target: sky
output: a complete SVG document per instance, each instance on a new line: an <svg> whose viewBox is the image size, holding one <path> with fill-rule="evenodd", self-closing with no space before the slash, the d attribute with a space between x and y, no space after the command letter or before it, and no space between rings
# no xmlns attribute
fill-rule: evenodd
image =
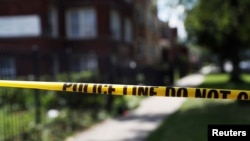
<svg viewBox="0 0 250 141"><path fill-rule="evenodd" d="M178 38L181 40L185 40L187 36L187 35L184 24L185 12L185 7L182 5L180 5L178 4L179 0L157 0L158 16L159 19L164 22L168 22L169 23L169 27L176 27L178 31Z"/></svg>

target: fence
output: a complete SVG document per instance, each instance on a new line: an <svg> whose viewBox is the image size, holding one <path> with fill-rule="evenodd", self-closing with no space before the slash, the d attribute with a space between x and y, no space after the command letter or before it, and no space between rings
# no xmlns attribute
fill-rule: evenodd
<svg viewBox="0 0 250 141"><path fill-rule="evenodd" d="M1 88L0 91L0 141L12 141L30 140L32 137L30 135L31 131L33 135L38 134L36 125L40 123L39 118L41 118L41 115L37 114L39 110L39 98L37 94L34 90L28 90L13 88ZM16 79L15 58L6 52L2 52L0 56L0 79ZM37 63L37 59L33 58L36 54L29 54L29 57L18 56L17 58L22 61L30 60L34 61L34 67L35 69ZM34 69L35 73L36 70ZM38 76L38 74L35 75Z"/></svg>
<svg viewBox="0 0 250 141"><path fill-rule="evenodd" d="M94 122L102 120L109 114L121 113L118 109L126 103L122 97L110 98L110 95L99 95L73 94L69 94L64 92L46 91L29 89L11 88L0 87L0 141L53 141L62 140L71 132L89 127ZM13 79L30 80L29 77L20 78L16 76L13 66L13 60L9 56L1 55L0 60L0 79ZM71 81L78 82L100 82L99 77L91 71L92 72L86 72L79 74L71 74ZM33 61L33 71L34 69L32 80L38 80L39 74L39 70L38 70L36 54L35 53L23 59ZM64 74L61 74L58 81L69 81L68 73ZM40 76L40 80L45 79Z"/></svg>
<svg viewBox="0 0 250 141"><path fill-rule="evenodd" d="M96 94L92 95L78 94L70 94L63 92L45 91L29 89L7 88L0 87L0 141L53 141L62 140L69 133L76 130L86 128L94 122L104 119L109 114L113 115L121 113L121 109L127 109L126 100L121 96L114 97L110 95L100 95ZM9 54L8 48L0 49L0 79L8 79L37 80L45 79L50 80L54 79L54 77L50 78L43 78L40 74L39 63L37 62L41 61L41 55L39 59L39 52L34 48L33 52L27 53L26 50L22 50L24 56L17 54ZM124 68L120 66L112 66L113 70L108 81L112 83L117 83L136 84L135 78L136 78L138 72L134 69ZM97 74L93 74L93 71L74 76L69 70L66 74L61 75L58 81L69 81L80 82L103 82ZM163 72L156 71L151 69L144 69L139 72L156 79L151 80L146 78L145 82L156 85L159 83L163 83ZM30 72L32 77L26 76L22 78L17 77L16 66L17 65L25 70L31 70ZM20 64L15 64L15 59L19 59ZM42 59L47 63L51 63L49 59ZM25 68L30 65L32 67ZM66 66L70 66L67 63ZM120 80L114 80L118 78Z"/></svg>

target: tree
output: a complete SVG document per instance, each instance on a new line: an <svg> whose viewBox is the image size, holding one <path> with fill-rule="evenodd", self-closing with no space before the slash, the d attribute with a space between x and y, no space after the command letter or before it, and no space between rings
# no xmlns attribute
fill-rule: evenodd
<svg viewBox="0 0 250 141"><path fill-rule="evenodd" d="M231 80L237 82L241 81L240 76L239 62L240 60L239 53L250 45L250 40L248 39L250 36L250 14L248 11L248 7L250 7L250 1L246 0L208 0L210 1L202 0L198 0L196 5L188 12L187 17L185 21L185 25L188 33L188 39L192 41L201 46L208 47L212 52L220 57L221 62L227 58L231 60L233 65L233 69L231 73Z"/></svg>

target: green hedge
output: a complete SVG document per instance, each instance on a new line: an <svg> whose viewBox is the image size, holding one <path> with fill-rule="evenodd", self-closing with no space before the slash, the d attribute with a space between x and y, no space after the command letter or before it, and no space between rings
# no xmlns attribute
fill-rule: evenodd
<svg viewBox="0 0 250 141"><path fill-rule="evenodd" d="M57 141L62 140L76 131L85 129L94 124L111 116L116 116L120 114L121 110L128 110L136 108L139 104L141 97L127 96L111 96L111 109L107 109L109 95L87 94L68 92L48 91L42 90L36 91L32 89L8 88L0 88L0 140L16 140L21 139L33 141L40 137L43 140ZM66 82L70 81L75 82L83 82L100 83L100 77L98 73L93 71L85 71L83 72L70 74L57 74L57 82ZM41 124L35 124L35 104L35 93L40 95L41 108L40 106L41 116L40 114ZM53 110L58 111L58 115L53 118L49 118L47 114L49 110ZM51 81L50 76L41 76L40 81ZM33 80L22 77L18 80Z"/></svg>

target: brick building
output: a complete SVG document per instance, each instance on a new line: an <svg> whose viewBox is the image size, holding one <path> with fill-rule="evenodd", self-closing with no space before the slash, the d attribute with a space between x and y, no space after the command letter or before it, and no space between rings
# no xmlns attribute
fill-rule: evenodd
<svg viewBox="0 0 250 141"><path fill-rule="evenodd" d="M159 63L160 59L161 59L160 54L159 42L160 36L160 29L159 31L160 26L160 22L157 16L156 1L154 0L135 0L134 17L136 21L135 24L135 57L139 65L144 66L151 66L156 64Z"/></svg>
<svg viewBox="0 0 250 141"><path fill-rule="evenodd" d="M8 70L8 75L14 76L34 74L34 70L39 70L39 74L56 74L60 72L90 70L97 70L105 76L104 81L110 81L110 75L113 75L116 70L114 66L124 67L128 67L132 59L133 61L134 30L133 11L134 5L132 1L128 0L66 0L62 1L58 0L16 0L6 1L4 0L0 2L0 64L1 68ZM0 71L1 74L5 73Z"/></svg>

